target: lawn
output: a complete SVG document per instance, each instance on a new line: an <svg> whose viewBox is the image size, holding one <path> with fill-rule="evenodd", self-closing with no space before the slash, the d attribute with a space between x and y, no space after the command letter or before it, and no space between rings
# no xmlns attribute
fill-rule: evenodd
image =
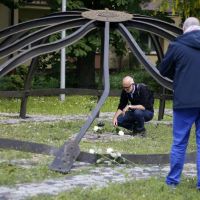
<svg viewBox="0 0 200 200"><path fill-rule="evenodd" d="M80 188L74 190L70 192L65 192L53 197L48 195L41 195L35 198L31 198L30 200L34 200L38 199L43 200L101 200L120 200L124 199L129 200L167 200L171 199L176 200L199 200L199 192L194 189L195 181L197 180L191 179L184 179L181 185L175 190L168 188L164 183L164 178L151 178L147 180L142 180L129 182L122 184L111 184L107 187L103 188L92 188L84 190Z"/></svg>
<svg viewBox="0 0 200 200"><path fill-rule="evenodd" d="M66 96L66 97L65 101L60 101L58 97L30 97L28 101L27 110L27 114L40 114L59 115L80 114L86 114L90 112L95 106L97 102L97 97L91 96ZM8 99L0 98L0 112L17 113L19 113L21 100L16 98L12 98ZM108 97L105 103L101 109L101 112L115 112L117 108L119 102L119 98L117 97ZM166 108L172 108L172 102L170 101L166 101ZM157 109L159 108L159 101L155 100L154 108Z"/></svg>
<svg viewBox="0 0 200 200"><path fill-rule="evenodd" d="M114 200L123 199L144 199L148 200L153 199L173 199L177 200L186 199L198 199L198 194L195 189L195 180L191 179L184 179L181 185L175 192L168 189L164 183L164 178L153 179L130 182L123 184L111 184L105 188L94 188L86 190L79 188L69 192L62 193L55 197L45 196L44 195L32 198L33 199L81 199L101 200L106 199ZM36 182L51 178L59 178L64 175L49 170L48 167L53 158L51 156L47 156L1 149L0 152L1 163L0 161L0 186L6 186L14 185L18 183L25 183ZM85 121L85 119L68 122L64 121L52 122L32 122L16 124L1 124L0 135L1 138L11 138L47 144L59 147L76 133L78 133ZM105 154L107 148L111 148L122 153L146 154L149 153L169 153L172 137L171 133L173 128L169 125L162 125L146 124L148 134L146 138L142 138L138 137L127 140L91 141L83 140L80 144L81 151L88 151L92 148ZM60 102L57 97L45 97L41 98L31 97L28 103L28 114L62 115L79 114L89 114L96 104L97 98L89 96L78 96L74 97L70 96L64 102ZM15 113L19 112L20 101L16 99L0 99L0 112ZM118 98L113 98L109 97L100 112L115 112L118 102ZM26 159L36 164L30 168L24 168L11 162L13 160L20 160ZM110 121L104 120L105 125L102 132L105 133L117 134ZM188 152L195 151L195 138L194 129L192 130L190 141L188 148ZM98 134L92 129L97 124L96 119L88 131L91 134ZM164 120L171 120L171 116L165 116ZM167 108L171 108L171 103L167 102ZM155 108L158 108L158 102L155 102ZM72 171L69 176L78 173Z"/></svg>

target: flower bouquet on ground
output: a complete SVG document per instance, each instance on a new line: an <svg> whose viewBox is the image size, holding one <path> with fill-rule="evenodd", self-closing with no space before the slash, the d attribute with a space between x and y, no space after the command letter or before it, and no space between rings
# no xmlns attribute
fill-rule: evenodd
<svg viewBox="0 0 200 200"><path fill-rule="evenodd" d="M105 164L109 165L118 164L116 165L124 164L126 163L126 159L123 157L122 156L120 152L115 151L111 148L108 148L106 151L107 154L100 154L100 152L93 150L95 149L91 149L90 148L89 153L94 154L96 154L97 158L96 159L96 164Z"/></svg>

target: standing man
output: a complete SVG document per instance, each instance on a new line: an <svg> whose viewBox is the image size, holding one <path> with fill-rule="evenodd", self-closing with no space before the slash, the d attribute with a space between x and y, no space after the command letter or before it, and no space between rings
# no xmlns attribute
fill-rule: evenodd
<svg viewBox="0 0 200 200"><path fill-rule="evenodd" d="M125 78L124 76L122 83L123 89L121 94L120 101L118 107L118 109L115 114L113 120L113 125L116 126L120 126L130 130L135 134L139 133L143 136L145 136L145 133L144 122L152 119L154 114L153 105L153 99L149 99L149 91L145 85L143 84L138 84L134 83L133 77L127 76Z"/></svg>
<svg viewBox="0 0 200 200"><path fill-rule="evenodd" d="M176 38L177 39L170 44L164 58L161 63L159 67L160 74L173 80L174 99L173 100L173 143L171 148L170 163L170 172L166 178L166 182L168 185L175 186L180 183L180 178L184 164L185 156L186 151L190 134L191 127L195 122L196 130L197 156L197 174L198 178L197 183L197 188L200 189L200 82L199 84L200 76L200 24L198 19L193 17L188 17L185 21L183 25L183 30L184 34Z"/></svg>

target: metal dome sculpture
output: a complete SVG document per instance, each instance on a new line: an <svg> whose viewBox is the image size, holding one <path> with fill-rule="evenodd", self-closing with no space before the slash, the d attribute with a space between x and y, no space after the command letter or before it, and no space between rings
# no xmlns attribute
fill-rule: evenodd
<svg viewBox="0 0 200 200"><path fill-rule="evenodd" d="M28 60L32 59L27 78L28 80L24 90L29 89L29 86L37 56L55 51L72 44L84 37L88 33L97 28L104 29L103 73L104 81L104 89L101 97L95 108L82 127L74 140L66 141L62 147L58 148L44 144L41 144L11 139L0 138L0 148L20 150L42 154L54 155L55 157L54 161L50 164L50 169L64 173L69 172L75 160L84 160L90 162L94 162L96 158L94 155L84 152L80 152L79 143L98 114L99 111L109 94L110 89L109 76L109 39L110 27L116 29L126 41L131 51L143 65L147 72L160 84L166 88L172 89L172 81L163 77L159 74L157 69L147 58L127 28L135 28L147 32L151 35L159 60L161 60L163 56L163 52L157 36L164 38L168 40L172 40L182 33L181 29L171 24L151 17L134 14L130 14L123 12L108 10L91 10L87 11L73 11L57 13L52 14L46 17L29 21L12 26L0 31L0 39L5 38L0 45L0 57L2 58L14 53L16 54L0 66L0 78L12 70L16 68L21 64ZM132 160L136 163L164 163L168 162L168 154L156 154L154 155L123 155L128 159ZM44 43L46 37L63 30L75 29L76 29L73 33L55 42L49 43ZM33 47L21 52L18 51L32 43L34 43ZM33 30L31 33L28 31Z"/></svg>

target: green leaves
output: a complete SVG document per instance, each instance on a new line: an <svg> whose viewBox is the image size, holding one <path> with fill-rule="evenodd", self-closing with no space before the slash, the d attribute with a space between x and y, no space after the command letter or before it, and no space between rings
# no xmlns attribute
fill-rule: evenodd
<svg viewBox="0 0 200 200"><path fill-rule="evenodd" d="M128 0L109 0L114 3L118 6L121 7L119 6L124 6L128 4Z"/></svg>
<svg viewBox="0 0 200 200"><path fill-rule="evenodd" d="M22 0L17 1L13 0L0 0L0 3L6 6L11 9L15 9L19 7L20 6L24 5L24 1Z"/></svg>
<svg viewBox="0 0 200 200"><path fill-rule="evenodd" d="M172 10L172 15L177 14L179 15L184 19L190 16L200 17L200 0L192 0L188 1L176 0L172 0L172 2L167 1L163 1L161 5L161 11L166 11L170 9Z"/></svg>

